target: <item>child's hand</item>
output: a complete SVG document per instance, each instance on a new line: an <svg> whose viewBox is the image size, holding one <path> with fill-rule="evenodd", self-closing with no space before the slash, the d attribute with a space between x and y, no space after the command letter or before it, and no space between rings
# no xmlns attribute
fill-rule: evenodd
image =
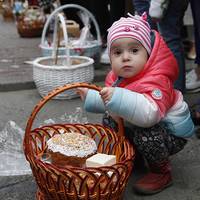
<svg viewBox="0 0 200 200"><path fill-rule="evenodd" d="M80 87L76 89L77 94L79 94L82 100L85 100L85 98L88 92L88 88L82 88Z"/></svg>
<svg viewBox="0 0 200 200"><path fill-rule="evenodd" d="M101 97L103 100L106 105L111 99L114 91L114 87L104 87L100 92Z"/></svg>

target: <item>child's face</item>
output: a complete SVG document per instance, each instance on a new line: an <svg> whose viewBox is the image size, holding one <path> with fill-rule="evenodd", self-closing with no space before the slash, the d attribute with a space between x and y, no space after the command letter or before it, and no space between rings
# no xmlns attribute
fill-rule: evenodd
<svg viewBox="0 0 200 200"><path fill-rule="evenodd" d="M110 54L111 66L113 71L116 75L124 78L128 78L132 77L136 75L141 71L142 71L148 59L148 54L146 50L140 42L132 38L120 38L113 41L113 42L110 49Z"/></svg>

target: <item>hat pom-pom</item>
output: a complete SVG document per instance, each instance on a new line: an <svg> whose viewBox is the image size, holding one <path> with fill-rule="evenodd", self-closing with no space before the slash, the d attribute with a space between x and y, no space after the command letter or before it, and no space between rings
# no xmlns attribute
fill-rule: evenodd
<svg viewBox="0 0 200 200"><path fill-rule="evenodd" d="M146 21L147 21L147 13L145 11L141 16L142 19Z"/></svg>

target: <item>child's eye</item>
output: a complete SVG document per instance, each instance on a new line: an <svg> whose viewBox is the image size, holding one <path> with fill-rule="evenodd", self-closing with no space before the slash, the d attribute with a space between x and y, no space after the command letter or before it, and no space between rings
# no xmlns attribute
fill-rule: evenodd
<svg viewBox="0 0 200 200"><path fill-rule="evenodd" d="M120 50L116 50L112 53L115 55L120 55L121 53L121 51Z"/></svg>
<svg viewBox="0 0 200 200"><path fill-rule="evenodd" d="M136 48L134 48L132 49L131 50L132 53L137 53L138 51L138 49Z"/></svg>

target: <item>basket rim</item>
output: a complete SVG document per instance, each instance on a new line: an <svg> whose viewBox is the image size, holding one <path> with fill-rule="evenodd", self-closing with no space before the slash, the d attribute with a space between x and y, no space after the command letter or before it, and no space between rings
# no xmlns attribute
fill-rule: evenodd
<svg viewBox="0 0 200 200"><path fill-rule="evenodd" d="M91 65L94 63L94 59L84 56L70 56L70 58L74 58L77 59L79 58L84 59L88 62L79 64L76 65L68 66L62 66L56 65L58 66L53 65L51 66L47 65L43 65L38 62L49 59L53 59L52 56L47 56L45 57L39 57L34 60L32 64L33 64L34 67L45 69L52 69L61 70L65 69L66 70L70 70L74 69L81 68ZM59 55L58 58L67 58L67 56L65 55Z"/></svg>

